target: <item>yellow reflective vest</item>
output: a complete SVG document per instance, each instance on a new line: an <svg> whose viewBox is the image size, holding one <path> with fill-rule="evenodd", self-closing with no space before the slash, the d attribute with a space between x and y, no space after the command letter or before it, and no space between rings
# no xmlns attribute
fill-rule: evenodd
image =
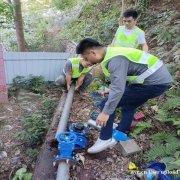
<svg viewBox="0 0 180 180"><path fill-rule="evenodd" d="M77 78L81 76L81 75L86 73L90 71L90 69L88 68L83 68L83 69L80 73L79 71L80 59L82 58L71 58L69 59L72 65L72 78Z"/></svg>
<svg viewBox="0 0 180 180"><path fill-rule="evenodd" d="M110 77L110 73L106 67L107 61L112 58L118 56L123 56L135 63L147 65L148 69L140 75L136 76L128 76L127 80L131 83L140 83L142 84L146 78L153 74L156 70L157 71L163 64L164 63L155 56L146 52L134 48L120 47L108 47L106 53L106 54L102 62L101 63L102 69L105 76Z"/></svg>
<svg viewBox="0 0 180 180"><path fill-rule="evenodd" d="M114 47L128 47L137 48L139 44L137 43L137 39L139 35L139 33L144 33L144 31L137 27L133 30L135 31L132 31L132 33L128 35L125 35L124 30L125 32L125 26L119 26L119 27L116 33L115 40L113 46Z"/></svg>

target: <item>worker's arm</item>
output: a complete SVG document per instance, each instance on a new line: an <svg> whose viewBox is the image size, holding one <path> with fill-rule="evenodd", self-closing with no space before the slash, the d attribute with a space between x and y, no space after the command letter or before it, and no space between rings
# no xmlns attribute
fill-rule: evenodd
<svg viewBox="0 0 180 180"><path fill-rule="evenodd" d="M102 111L98 116L96 121L97 125L104 126L106 125L107 120L108 120L110 115L114 112L117 106L120 101L125 89L127 73L129 64L129 61L123 57L122 56L118 56L113 58L108 62L108 71L109 71L111 75L110 78L111 82L109 94L108 99Z"/></svg>
<svg viewBox="0 0 180 180"><path fill-rule="evenodd" d="M65 77L66 75L66 85L68 91L70 88L72 78L72 74L73 73L70 72L66 73Z"/></svg>
<svg viewBox="0 0 180 180"><path fill-rule="evenodd" d="M148 52L148 47L147 43L145 43L140 46L142 46L142 50L146 52Z"/></svg>
<svg viewBox="0 0 180 180"><path fill-rule="evenodd" d="M72 76L72 65L70 61L68 60L67 59L64 69L64 71L66 79L66 85L68 91L69 89L71 84Z"/></svg>
<svg viewBox="0 0 180 180"><path fill-rule="evenodd" d="M109 94L109 88L108 90L100 91L98 93L103 96L105 96L105 94Z"/></svg>
<svg viewBox="0 0 180 180"><path fill-rule="evenodd" d="M145 37L145 33L144 32L140 32L138 36L137 42L141 47L143 51L148 52L148 47Z"/></svg>
<svg viewBox="0 0 180 180"><path fill-rule="evenodd" d="M76 90L80 89L79 88L82 84L84 80L85 76L85 74L83 74L77 79L75 89Z"/></svg>

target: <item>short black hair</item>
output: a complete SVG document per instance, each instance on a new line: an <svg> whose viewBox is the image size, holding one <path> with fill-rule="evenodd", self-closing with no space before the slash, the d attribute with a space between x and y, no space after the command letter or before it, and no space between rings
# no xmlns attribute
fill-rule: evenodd
<svg viewBox="0 0 180 180"><path fill-rule="evenodd" d="M84 38L86 39L81 40L77 46L76 47L76 53L79 54L83 54L85 50L89 49L90 48L97 48L102 47L104 46L97 41L93 39L89 38Z"/></svg>
<svg viewBox="0 0 180 180"><path fill-rule="evenodd" d="M126 17L131 17L131 16L135 19L137 19L138 15L137 11L133 9L129 9L127 10L123 13L123 17L128 18Z"/></svg>

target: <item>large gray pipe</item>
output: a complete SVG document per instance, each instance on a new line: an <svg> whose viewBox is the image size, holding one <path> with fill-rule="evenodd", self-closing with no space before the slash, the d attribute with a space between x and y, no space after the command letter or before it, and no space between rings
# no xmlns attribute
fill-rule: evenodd
<svg viewBox="0 0 180 180"><path fill-rule="evenodd" d="M69 117L70 112L71 110L73 99L74 94L75 86L76 85L72 84L68 92L68 93L64 107L60 120L58 126L56 134L56 138L58 134L66 130L67 124ZM56 179L57 180L69 180L69 164L65 162L60 162L58 166L57 174Z"/></svg>

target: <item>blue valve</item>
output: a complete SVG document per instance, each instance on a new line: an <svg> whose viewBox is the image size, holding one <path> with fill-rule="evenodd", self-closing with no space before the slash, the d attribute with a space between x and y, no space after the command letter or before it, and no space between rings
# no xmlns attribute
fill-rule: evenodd
<svg viewBox="0 0 180 180"><path fill-rule="evenodd" d="M75 150L80 149L81 149L85 148L88 144L88 142L86 138L82 135L78 133L76 133L77 137L77 141L75 143L75 147L74 148Z"/></svg>
<svg viewBox="0 0 180 180"><path fill-rule="evenodd" d="M93 113L89 116L94 120L96 120L98 115L99 114Z"/></svg>
<svg viewBox="0 0 180 180"><path fill-rule="evenodd" d="M101 96L101 95L97 93L93 92L94 93L90 93L90 97L95 98L93 99L98 99L99 98L100 100Z"/></svg>
<svg viewBox="0 0 180 180"><path fill-rule="evenodd" d="M85 124L79 123L73 123L71 124L70 124L68 128L70 132L74 132L78 133L82 135L86 135L84 134L88 133L89 129L88 128L83 125Z"/></svg>
<svg viewBox="0 0 180 180"><path fill-rule="evenodd" d="M94 101L92 104L93 106L100 107L101 105L101 101Z"/></svg>
<svg viewBox="0 0 180 180"><path fill-rule="evenodd" d="M125 141L130 139L126 134L122 132L115 129L113 131L113 138L117 141Z"/></svg>
<svg viewBox="0 0 180 180"><path fill-rule="evenodd" d="M61 132L57 137L57 141L59 142L58 147L59 155L56 156L54 160L55 161L63 159L68 159L74 161L76 161L75 157L73 155L73 151L76 150L85 148L88 144L88 142L86 138L80 133L74 132Z"/></svg>
<svg viewBox="0 0 180 180"><path fill-rule="evenodd" d="M152 162L154 163L149 163L146 167L146 168L150 168L155 170L158 171L164 171L166 169L166 165L164 163L156 162Z"/></svg>
<svg viewBox="0 0 180 180"><path fill-rule="evenodd" d="M166 166L165 163L155 162L153 162L149 164L146 166L148 172L144 174L146 175L145 176L146 180L151 180L153 177L154 179L155 173L151 172L153 171L148 171L148 169L152 170L156 170L155 171L158 176L157 175L157 180L176 180L178 179L174 179L170 177L165 173L162 172L166 170Z"/></svg>

